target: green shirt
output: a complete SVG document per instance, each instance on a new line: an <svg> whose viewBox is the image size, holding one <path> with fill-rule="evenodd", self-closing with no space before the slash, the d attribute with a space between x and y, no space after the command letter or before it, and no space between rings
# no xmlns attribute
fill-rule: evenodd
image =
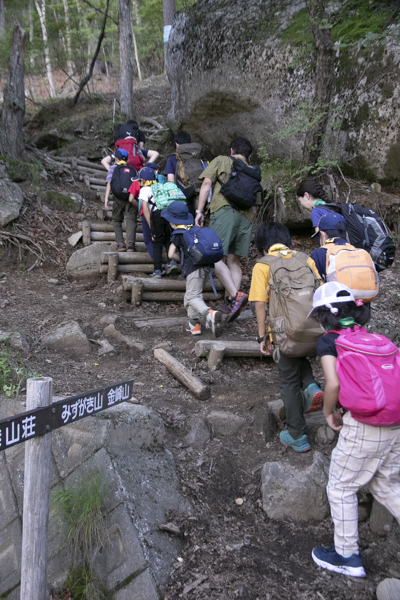
<svg viewBox="0 0 400 600"><path fill-rule="evenodd" d="M232 170L232 161L230 157L221 155L211 161L210 163L199 177L200 180L207 178L211 180L213 184L213 192L210 204L210 211L212 214L224 206L231 206L224 196L220 193L221 183L217 182L218 178L222 183L226 183ZM254 218L254 213L252 208L241 211L240 212L244 215L252 222ZM261 192L257 196L256 205L261 205ZM237 156L235 156L239 160L243 160ZM247 161L242 161L247 164Z"/></svg>

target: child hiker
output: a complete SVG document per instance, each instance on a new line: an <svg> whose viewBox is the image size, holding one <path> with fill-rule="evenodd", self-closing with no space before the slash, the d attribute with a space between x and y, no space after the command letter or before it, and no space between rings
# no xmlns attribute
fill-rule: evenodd
<svg viewBox="0 0 400 600"><path fill-rule="evenodd" d="M400 352L392 342L383 336L369 333L361 327L370 319L370 309L364 305L360 299L356 301L349 287L337 282L329 282L320 287L314 294L313 309L309 316L317 319L328 332L317 341L317 352L320 357L326 381L323 411L329 426L340 433L337 445L332 453L327 491L334 525L334 548L315 547L312 552L313 561L323 568L350 576L365 577L365 572L358 544L358 513L357 490L367 484L375 499L383 505L400 521ZM341 412L334 410L339 400L343 408L348 409L341 420Z"/></svg>
<svg viewBox="0 0 400 600"><path fill-rule="evenodd" d="M323 393L313 377L311 365L306 357L316 353L316 341L324 331L316 324L311 327L311 322L307 322L307 315L312 306L313 291L321 284L314 262L303 253L290 250L291 238L288 229L280 223L264 223L257 230L255 236L256 247L264 257L256 263L253 270L249 298L250 302L254 302L258 328L257 340L262 354L271 356L272 350L271 338L275 348L273 356L279 371L281 396L286 410L286 421L288 429L280 432L280 442L298 452L305 452L311 449L306 433L304 414L321 409L323 398ZM296 340L288 339L285 332L294 332ZM268 334L267 331L267 312L268 314ZM303 395L305 404L303 408Z"/></svg>
<svg viewBox="0 0 400 600"><path fill-rule="evenodd" d="M184 305L187 310L189 321L185 329L193 335L201 335L201 319L211 326L214 336L219 337L222 317L220 312L208 308L203 299L203 290L205 278L210 268L214 266L212 258L208 264L195 264L195 261L188 252L190 250L183 234L192 228L200 235L207 237L208 233L212 238L216 238L221 253L223 252L221 243L214 232L208 228L202 228L199 232L197 227L193 227L194 219L187 205L182 202L175 201L170 204L168 208L162 211L161 216L168 221L173 229L168 255L169 259L180 260L176 250L183 252L182 273L186 280L186 290L184 298ZM215 260L220 260L223 256L215 256Z"/></svg>

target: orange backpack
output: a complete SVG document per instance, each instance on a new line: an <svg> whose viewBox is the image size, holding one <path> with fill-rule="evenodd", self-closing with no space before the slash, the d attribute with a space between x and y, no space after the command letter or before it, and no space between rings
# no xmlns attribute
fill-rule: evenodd
<svg viewBox="0 0 400 600"><path fill-rule="evenodd" d="M326 282L337 281L349 287L352 291L356 299L361 299L367 303L377 296L379 289L379 278L373 261L369 253L365 250L357 248L347 243L342 245L336 245L331 238L323 246L326 250Z"/></svg>

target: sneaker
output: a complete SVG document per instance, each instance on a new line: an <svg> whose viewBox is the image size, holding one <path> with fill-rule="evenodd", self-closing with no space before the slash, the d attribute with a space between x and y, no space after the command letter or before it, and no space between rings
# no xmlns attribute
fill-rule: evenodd
<svg viewBox="0 0 400 600"><path fill-rule="evenodd" d="M178 266L175 260L172 260L168 262L165 268L165 274L168 275L173 274L178 272Z"/></svg>
<svg viewBox="0 0 400 600"><path fill-rule="evenodd" d="M324 569L349 576L358 577L365 577L366 575L363 565L361 555L359 554L353 554L349 557L345 557L337 553L334 547L327 548L323 547L315 547L312 552L312 557L315 563Z"/></svg>
<svg viewBox="0 0 400 600"><path fill-rule="evenodd" d="M185 328L186 331L191 332L192 335L200 335L201 333L201 327L200 322L194 319L190 319L186 325Z"/></svg>
<svg viewBox="0 0 400 600"><path fill-rule="evenodd" d="M291 447L294 451L299 452L306 452L312 449L311 448L308 442L307 436L305 434L296 440L291 436L287 430L285 430L280 432L280 440L283 445L287 447Z"/></svg>
<svg viewBox="0 0 400 600"><path fill-rule="evenodd" d="M304 413L307 414L318 411L322 408L324 396L324 393L316 383L311 383L303 392L305 400Z"/></svg>
<svg viewBox="0 0 400 600"><path fill-rule="evenodd" d="M126 251L126 247L125 243L117 243L116 247L116 251L119 252L124 252Z"/></svg>
<svg viewBox="0 0 400 600"><path fill-rule="evenodd" d="M239 315L244 306L247 304L248 298L248 294L241 292L237 292L236 296L231 302L231 309L227 318L227 322L231 322L235 320Z"/></svg>
<svg viewBox="0 0 400 600"><path fill-rule="evenodd" d="M215 338L219 337L221 333L221 326L222 316L220 312L218 311L209 309L207 317L207 321L211 323L211 326L212 332Z"/></svg>
<svg viewBox="0 0 400 600"><path fill-rule="evenodd" d="M130 252L134 252L136 251L135 244L133 243L128 243L127 246L127 251Z"/></svg>
<svg viewBox="0 0 400 600"><path fill-rule="evenodd" d="M155 270L154 271L150 276L151 278L160 279L163 277L163 272L159 269Z"/></svg>
<svg viewBox="0 0 400 600"><path fill-rule="evenodd" d="M226 296L224 304L222 306L219 310L221 313L225 314L229 314L231 310L232 306L232 302L231 298L227 297Z"/></svg>

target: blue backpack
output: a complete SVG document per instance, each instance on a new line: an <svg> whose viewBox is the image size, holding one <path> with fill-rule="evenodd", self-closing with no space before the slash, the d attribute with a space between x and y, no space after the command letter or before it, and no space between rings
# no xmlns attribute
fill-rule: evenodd
<svg viewBox="0 0 400 600"><path fill-rule="evenodd" d="M212 228L201 228L194 226L183 231L183 238L187 248L187 252L194 265L203 266L212 266L223 258L223 248L222 243L218 236Z"/></svg>

